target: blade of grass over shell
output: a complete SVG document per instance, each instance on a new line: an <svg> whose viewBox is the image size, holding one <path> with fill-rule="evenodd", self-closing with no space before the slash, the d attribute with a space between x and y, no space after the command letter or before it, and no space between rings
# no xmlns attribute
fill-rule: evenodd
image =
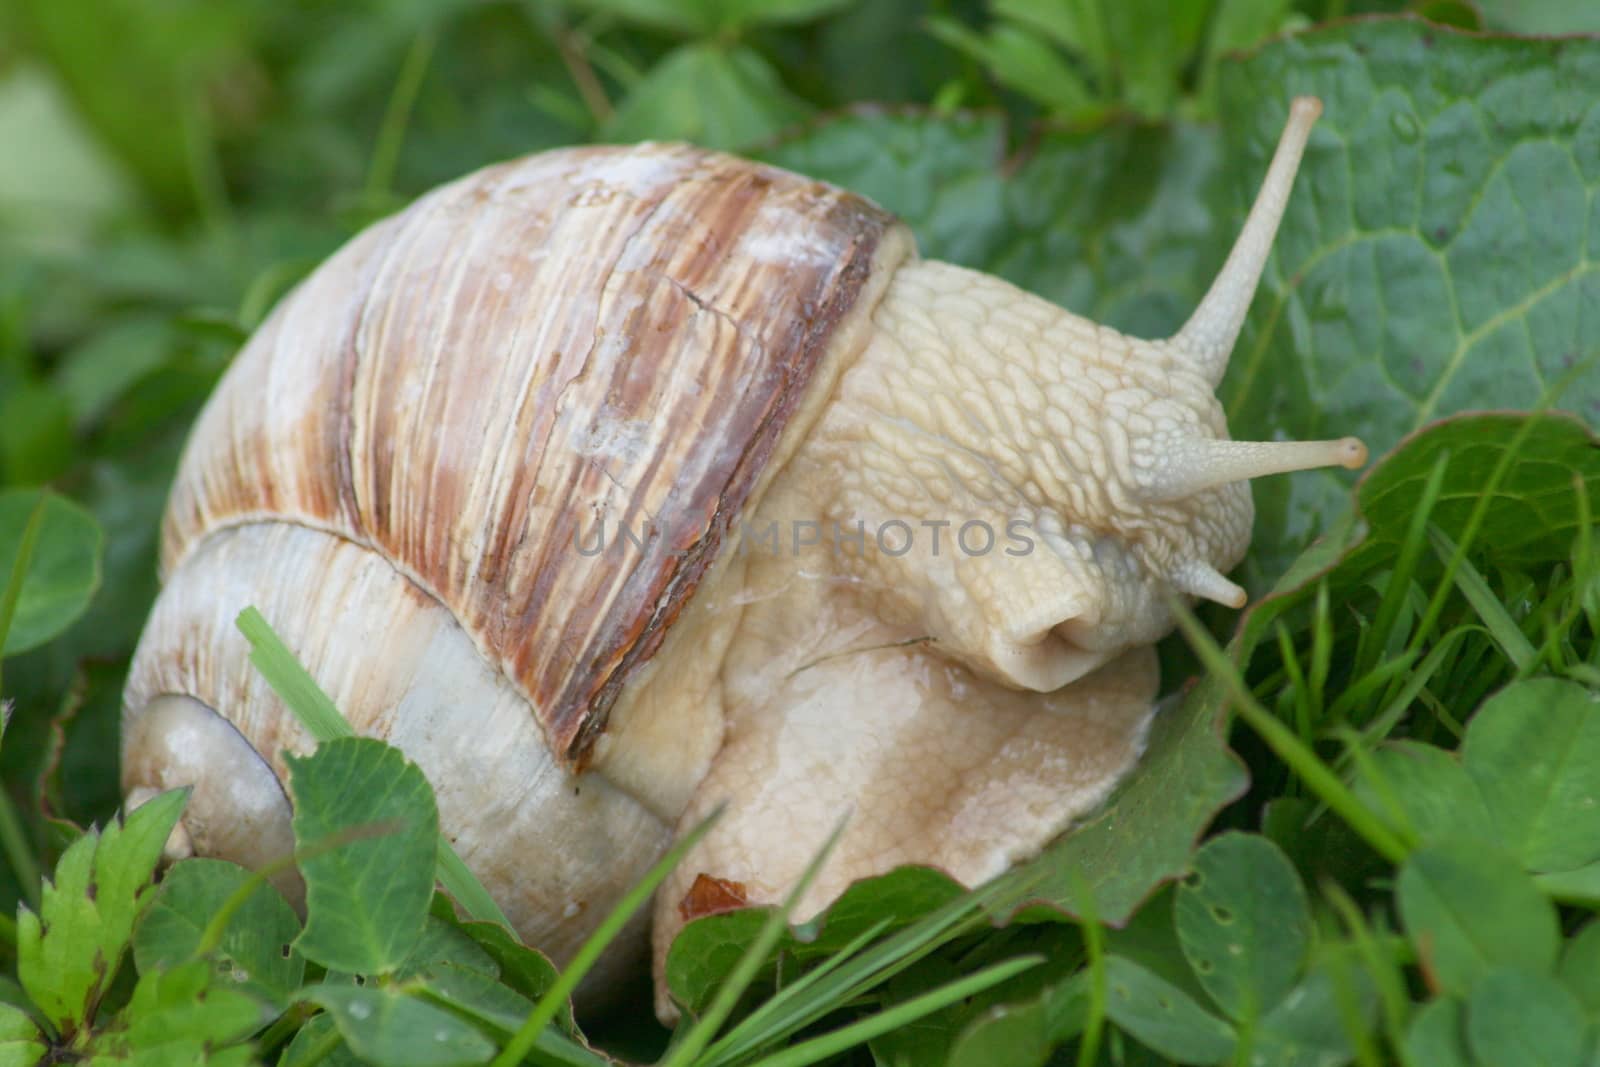
<svg viewBox="0 0 1600 1067"><path fill-rule="evenodd" d="M993 986L1044 962L1044 956L1021 957L992 965L964 979L957 980L839 1029L800 1043L761 1060L761 1067L805 1067L841 1053L882 1034L902 1028L923 1017Z"/></svg>
<svg viewBox="0 0 1600 1067"><path fill-rule="evenodd" d="M815 879L843 833L846 820L841 820L812 859L779 908L770 913L755 937L719 987L706 1011L673 1045L661 1062L661 1067L682 1067L695 1062L709 1046L787 928L788 920L799 900Z"/></svg>
<svg viewBox="0 0 1600 1067"><path fill-rule="evenodd" d="M1169 603L1175 619L1190 645L1206 667L1226 688L1234 710L1284 763L1298 776L1313 793L1384 857L1397 864L1405 858L1409 850L1403 840L1365 807L1311 748L1256 700L1236 667L1186 605L1171 596Z"/></svg>
<svg viewBox="0 0 1600 1067"><path fill-rule="evenodd" d="M243 609L235 623L251 646L250 661L305 728L319 743L354 736L355 732L331 700L282 641L257 609L252 606ZM515 935L515 930L495 901L441 833L438 840L437 878L447 892L472 918L499 923Z"/></svg>
<svg viewBox="0 0 1600 1067"><path fill-rule="evenodd" d="M1519 676L1524 676L1539 662L1536 651L1476 567L1462 554L1454 575L1456 584L1471 605L1507 658L1516 666ZM1441 563L1448 564L1456 555L1457 547L1445 532L1430 523L1428 536Z"/></svg>
<svg viewBox="0 0 1600 1067"><path fill-rule="evenodd" d="M554 984L546 991L522 1025L491 1063L491 1067L509 1067L520 1062L536 1045L540 1036L555 1018L585 976L635 913L648 902L659 885L716 823L722 813L720 806L689 833L679 840L623 897L584 943Z"/></svg>

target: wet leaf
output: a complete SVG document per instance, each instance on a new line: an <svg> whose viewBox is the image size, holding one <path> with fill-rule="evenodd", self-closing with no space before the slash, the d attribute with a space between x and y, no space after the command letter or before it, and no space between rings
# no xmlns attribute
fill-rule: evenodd
<svg viewBox="0 0 1600 1067"><path fill-rule="evenodd" d="M345 738L322 743L310 757L288 757L297 851L312 853L298 863L307 885L307 923L294 945L305 957L333 970L375 975L400 967L422 937L433 892L438 818L433 794L422 772L395 748L368 738Z"/></svg>
<svg viewBox="0 0 1600 1067"><path fill-rule="evenodd" d="M302 982L305 961L292 946L301 926L292 909L270 883L256 885L226 925L219 943L210 956L220 984L253 994L280 1012ZM216 914L252 879L249 871L222 860L195 858L176 864L163 878L157 894L134 932L133 955L141 974L183 963L193 957Z"/></svg>

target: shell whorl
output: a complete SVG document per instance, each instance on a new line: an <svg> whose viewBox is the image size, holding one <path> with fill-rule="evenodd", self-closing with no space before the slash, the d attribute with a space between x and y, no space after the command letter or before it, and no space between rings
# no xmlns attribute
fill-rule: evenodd
<svg viewBox="0 0 1600 1067"><path fill-rule="evenodd" d="M829 386L818 372L873 272L893 268L911 244L892 217L856 195L779 170L685 145L566 149L492 167L442 188L353 240L282 304L240 354L199 419L181 465L163 530L163 572L168 573L216 530L259 522L300 524L372 549L452 612L480 649L532 702L553 752L581 767L624 683L652 654L721 549L724 532L744 511L806 390ZM662 536L640 547L614 536L599 559L580 555L580 541L602 521L639 531L652 522Z"/></svg>

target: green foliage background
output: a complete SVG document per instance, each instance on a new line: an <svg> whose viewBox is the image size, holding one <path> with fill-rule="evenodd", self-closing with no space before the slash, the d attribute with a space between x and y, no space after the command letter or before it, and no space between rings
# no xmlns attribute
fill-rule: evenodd
<svg viewBox="0 0 1600 1067"><path fill-rule="evenodd" d="M354 232L435 184L492 161L577 141L683 138L758 156L868 194L910 222L925 254L992 271L1093 318L1150 337L1175 329L1211 280L1253 195L1293 94L1318 94L1326 107L1221 396L1237 437L1361 435L1383 459L1353 494L1350 476L1322 472L1258 484L1256 544L1241 573L1260 600L1220 652L1199 630L1163 648L1169 687L1207 675L1162 714L1146 762L1112 807L978 904L1003 919L1025 898L1043 901L1006 928L952 926L917 963L831 1006L828 1025L901 1008L944 983L1025 958L1033 965L839 1056L874 1063L1458 1063L1589 1062L1600 1039L1599 939L1587 916L1600 897L1600 751L1599 557L1592 524L1600 473L1600 38L1600 7L1562 0L1348 4L1321 0L951 0L365 0L341 4L242 0L0 0L0 572L1 696L16 705L0 751L0 904L111 931L71 946L22 925L0 944L0 996L107 1061L137 1058L179 1009L208 994L222 959L256 973L187 1038L239 1063L265 1022L268 1058L321 1048L403 1063L363 1018L424 1026L405 1013L441 1009L468 1062L485 1062L551 985L548 964L446 917L362 918L360 894L313 909L385 951L355 962L332 951L316 913L304 933L267 890L210 935L175 920L214 912L246 882L232 867L181 866L154 895L134 836L79 837L117 808L116 735L122 673L155 590L155 538L167 483L187 426L238 344L292 285ZM784 975L859 951L856 936L920 930L959 894L932 872L904 871L855 888L814 930L780 936L733 1015L739 1019ZM669 975L680 1002L707 1012L767 916L748 912L695 923L674 948ZM40 1030L0 1013L0 1061L31 1062ZM307 786L307 840L325 837L340 807ZM643 1058L662 1035L601 1020L598 1031ZM97 862L129 881L126 899L84 897ZM260 946L289 935L301 953L270 964ZM94 978L72 961L98 947L112 969ZM367 843L373 864L395 866L400 842ZM365 965L382 989L335 982ZM1553 413L1442 418L1478 408ZM57 871L54 894L39 898L38 870ZM24 546L30 568L4 583Z"/></svg>

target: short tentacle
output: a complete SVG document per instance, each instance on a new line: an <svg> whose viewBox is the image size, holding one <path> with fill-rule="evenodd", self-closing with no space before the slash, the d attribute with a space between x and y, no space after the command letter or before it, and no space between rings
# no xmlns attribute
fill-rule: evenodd
<svg viewBox="0 0 1600 1067"><path fill-rule="evenodd" d="M1243 607L1248 599L1246 590L1230 581L1212 566L1200 560L1188 560L1181 564L1167 576L1174 589L1182 593L1209 600L1234 608Z"/></svg>
<svg viewBox="0 0 1600 1067"><path fill-rule="evenodd" d="M1347 437L1335 440L1275 442L1238 441L1223 439L1192 438L1164 448L1155 467L1141 480L1140 495L1150 501L1178 500L1217 486L1267 475L1332 466L1356 469L1366 463L1367 447L1357 438Z"/></svg>
<svg viewBox="0 0 1600 1067"><path fill-rule="evenodd" d="M1291 103L1290 114L1266 176L1245 223L1223 267L1192 316L1170 342L1187 355L1214 386L1221 380L1279 226L1312 125L1321 112L1321 103L1316 97L1298 97Z"/></svg>

